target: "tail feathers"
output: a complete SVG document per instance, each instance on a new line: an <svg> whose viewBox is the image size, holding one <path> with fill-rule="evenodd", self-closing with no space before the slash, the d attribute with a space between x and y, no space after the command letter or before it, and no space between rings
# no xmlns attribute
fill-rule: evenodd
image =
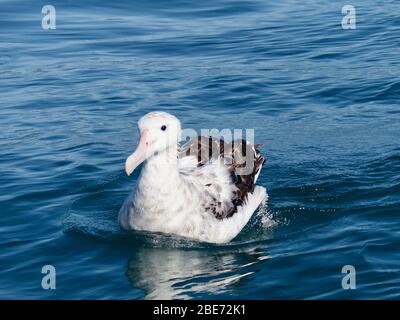
<svg viewBox="0 0 400 320"><path fill-rule="evenodd" d="M230 241L237 236L244 227L248 222L254 213L260 205L264 203L268 200L268 196L265 188L260 186L256 186L253 192L249 194L247 198L245 203L237 208L237 213L228 219L219 220L218 227L215 234L210 242L221 243L225 243ZM203 239L206 241L208 239Z"/></svg>

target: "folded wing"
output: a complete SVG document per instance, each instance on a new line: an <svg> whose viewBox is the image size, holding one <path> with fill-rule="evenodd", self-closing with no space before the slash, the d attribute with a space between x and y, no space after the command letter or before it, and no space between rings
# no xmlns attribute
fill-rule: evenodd
<svg viewBox="0 0 400 320"><path fill-rule="evenodd" d="M259 145L254 145L242 139L228 142L212 137L199 136L192 139L181 147L179 151L179 157L180 171L184 179L191 187L196 189L200 194L200 200L205 211L211 213L218 219L223 219L231 217L238 211L238 207L243 206L248 197L248 194L254 192L255 184L261 169L265 161L259 150Z"/></svg>

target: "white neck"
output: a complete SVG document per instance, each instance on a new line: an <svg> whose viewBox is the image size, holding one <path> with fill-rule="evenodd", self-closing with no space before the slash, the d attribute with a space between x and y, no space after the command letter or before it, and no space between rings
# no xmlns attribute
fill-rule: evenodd
<svg viewBox="0 0 400 320"><path fill-rule="evenodd" d="M151 188L155 192L173 192L173 188L180 182L178 165L177 152L177 148L167 148L167 149L156 154L147 159L143 167L139 181L138 188Z"/></svg>
<svg viewBox="0 0 400 320"><path fill-rule="evenodd" d="M177 155L178 153L177 148L169 148L168 150L159 153L147 159L142 169L136 189L133 204L133 211L127 210L120 217L120 224L129 227L135 226L139 228L144 225L150 225L156 221L166 221L157 219L160 215L165 216L165 212L169 212L171 205L177 205L182 206L183 198L176 198L176 194L180 194L184 186L181 178L179 172ZM135 215L134 219L129 215L133 213ZM172 217L166 219L170 221Z"/></svg>

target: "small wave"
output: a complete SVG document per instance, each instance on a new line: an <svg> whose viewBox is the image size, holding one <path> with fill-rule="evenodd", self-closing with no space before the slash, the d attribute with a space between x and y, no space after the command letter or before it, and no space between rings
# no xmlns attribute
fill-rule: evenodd
<svg viewBox="0 0 400 320"><path fill-rule="evenodd" d="M398 249L400 245L400 242L394 242L392 243L367 243L362 249L360 253L361 256L364 260L373 270L377 272L390 273L400 273L400 267L399 263L400 259L400 253Z"/></svg>

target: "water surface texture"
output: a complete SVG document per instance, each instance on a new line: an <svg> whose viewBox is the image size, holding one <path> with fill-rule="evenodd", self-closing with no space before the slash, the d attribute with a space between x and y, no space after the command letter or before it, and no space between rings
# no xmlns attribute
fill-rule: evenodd
<svg viewBox="0 0 400 320"><path fill-rule="evenodd" d="M400 3L396 1L351 0L357 11L357 30L342 30L342 1L243 1L225 0L203 1L68 1L52 0L57 16L57 30L42 30L41 23L43 1L9 1L0 2L0 299L151 299L155 298L326 299L400 299L400 111L399 107L400 89ZM185 128L251 128L268 159L258 181L269 193L268 206L260 209L239 236L230 245L209 245L165 235L142 232L123 233L117 225L118 209L136 184L139 172L128 178L123 171L125 159L138 142L137 121L145 112L163 110L177 115ZM43 290L41 268L48 263L57 270L56 290ZM357 290L345 290L341 287L343 265L355 266Z"/></svg>

